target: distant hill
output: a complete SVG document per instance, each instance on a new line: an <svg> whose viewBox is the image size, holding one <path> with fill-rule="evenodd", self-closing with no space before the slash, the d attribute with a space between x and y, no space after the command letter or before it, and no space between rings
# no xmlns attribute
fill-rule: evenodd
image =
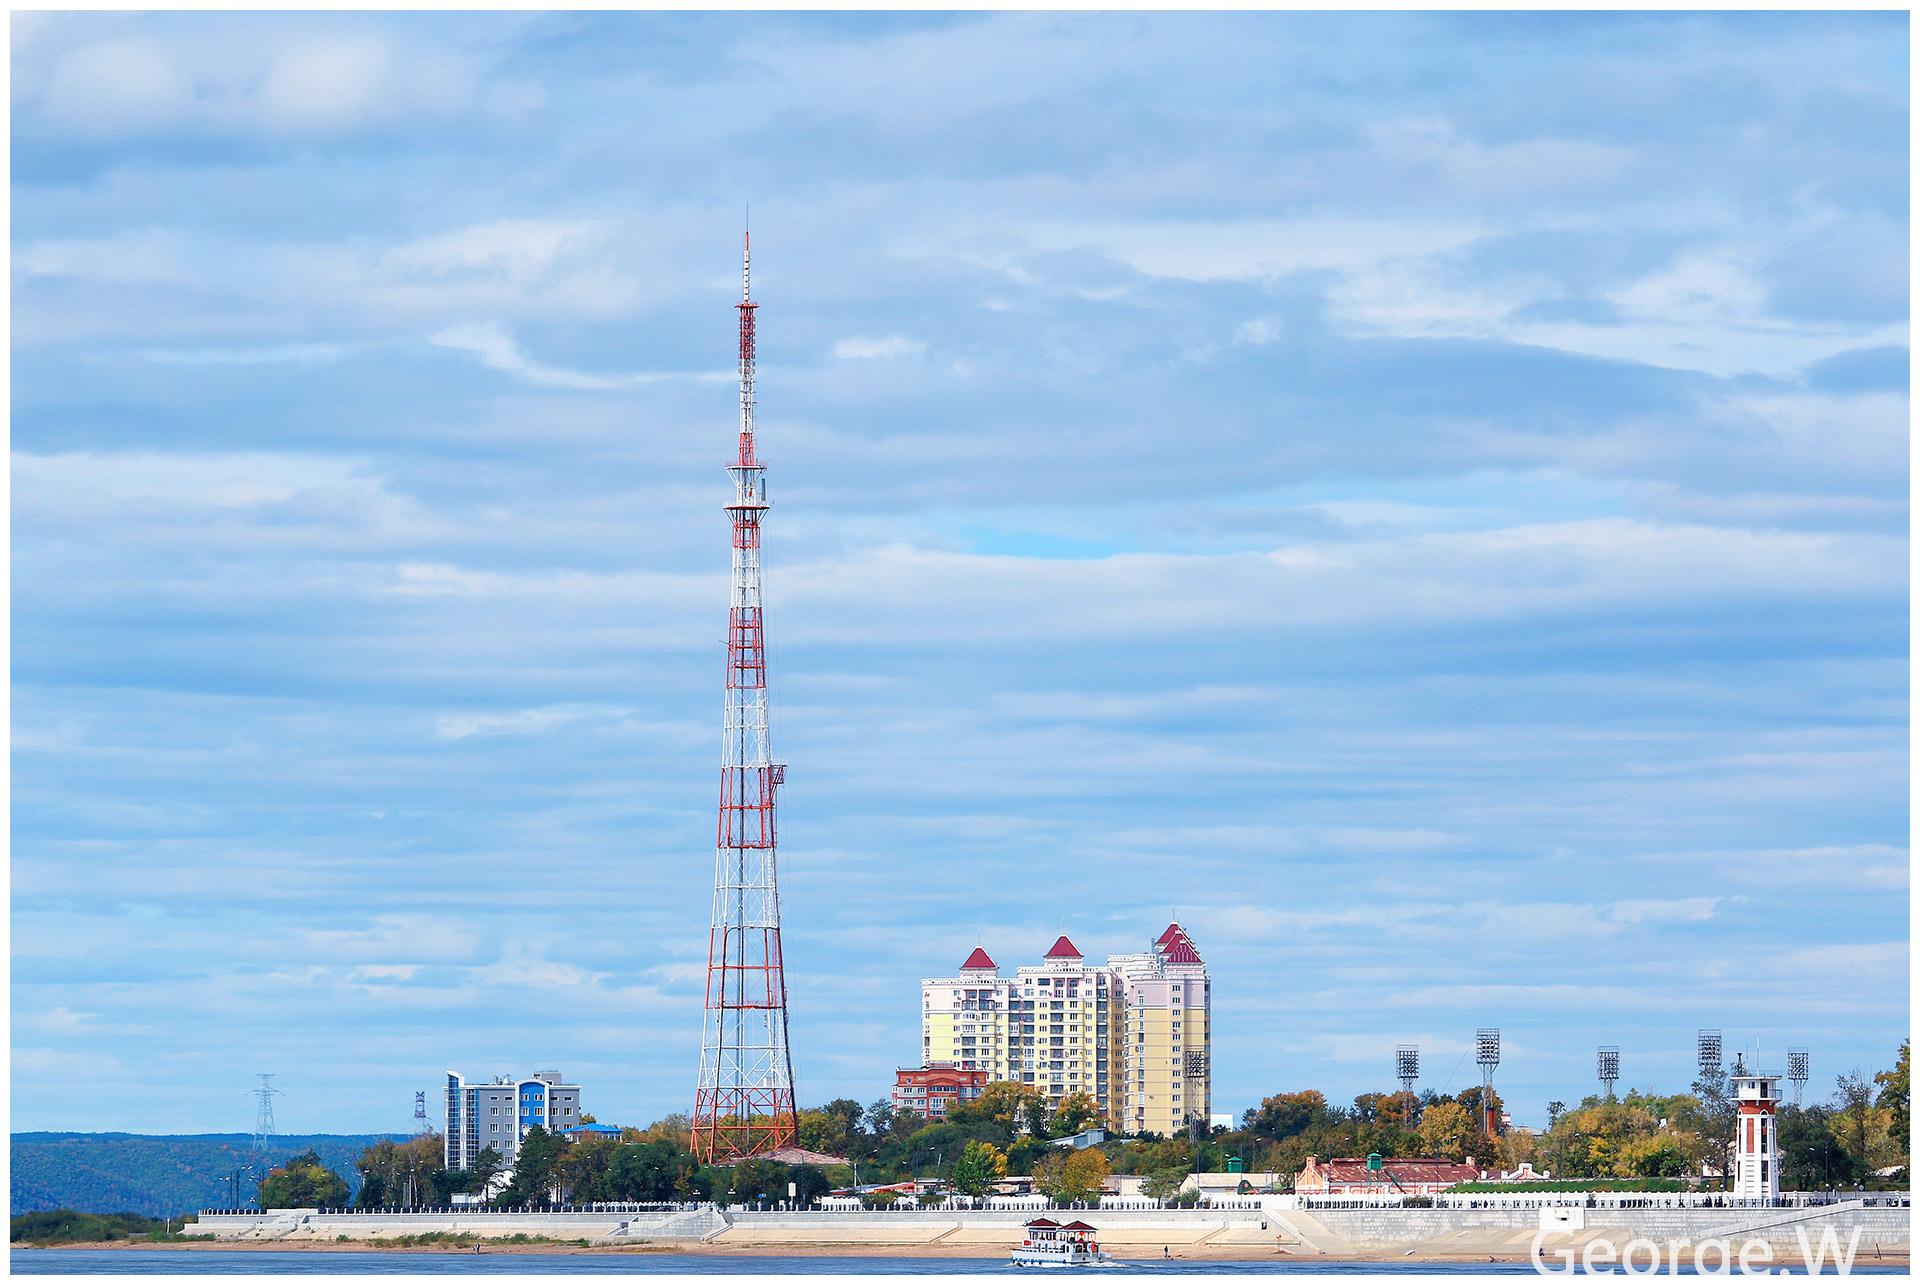
<svg viewBox="0 0 1920 1285"><path fill-rule="evenodd" d="M11 1134L11 1214L65 1208L88 1212L131 1212L161 1217L228 1203L228 1174L252 1161L250 1134L161 1135L33 1132ZM357 1191L360 1177L352 1164L369 1145L388 1135L287 1135L276 1137L271 1159L275 1165L311 1148ZM260 1173L242 1178L242 1196L251 1197Z"/></svg>

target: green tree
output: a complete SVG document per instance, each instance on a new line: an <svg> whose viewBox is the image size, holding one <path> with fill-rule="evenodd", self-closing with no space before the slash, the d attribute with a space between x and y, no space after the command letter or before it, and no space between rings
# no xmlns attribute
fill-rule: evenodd
<svg viewBox="0 0 1920 1285"><path fill-rule="evenodd" d="M507 1208L551 1204L553 1189L559 1181L558 1164L561 1152L568 1144L546 1130L543 1126L534 1125L521 1141L515 1157L512 1180L494 1201L496 1207Z"/></svg>
<svg viewBox="0 0 1920 1285"><path fill-rule="evenodd" d="M1777 1144L1781 1167L1781 1187L1792 1190L1820 1190L1851 1186L1862 1179L1863 1172L1841 1144L1828 1108L1821 1106L1801 1108L1786 1104L1776 1114Z"/></svg>
<svg viewBox="0 0 1920 1285"><path fill-rule="evenodd" d="M967 1143L952 1168L950 1177L955 1189L963 1194L976 1197L985 1194L997 1180L1005 1176L1008 1170L1007 1156L991 1143L975 1140Z"/></svg>
<svg viewBox="0 0 1920 1285"><path fill-rule="evenodd" d="M588 1136L563 1146L554 1168L564 1202L577 1204L614 1199L611 1188L610 1166L621 1145L609 1138Z"/></svg>
<svg viewBox="0 0 1920 1285"><path fill-rule="evenodd" d="M1141 1192L1150 1199L1161 1201L1171 1201L1177 1198L1188 1175L1184 1166L1170 1166L1151 1171L1141 1184Z"/></svg>
<svg viewBox="0 0 1920 1285"><path fill-rule="evenodd" d="M310 1149L271 1171L258 1185L258 1202L261 1209L308 1208L343 1208L348 1202L349 1188L345 1178L322 1164L316 1152Z"/></svg>
<svg viewBox="0 0 1920 1285"><path fill-rule="evenodd" d="M1244 1121L1247 1130L1259 1136L1279 1140L1295 1137L1328 1120L1326 1098L1317 1089L1296 1092L1276 1094L1263 1100L1260 1106L1247 1112Z"/></svg>
<svg viewBox="0 0 1920 1285"><path fill-rule="evenodd" d="M628 1201L669 1201L691 1194L690 1181L697 1167L692 1154L676 1141L662 1138L645 1142L627 1143L620 1145L609 1162L607 1177L609 1199Z"/></svg>
<svg viewBox="0 0 1920 1285"><path fill-rule="evenodd" d="M1881 1086L1875 1105L1890 1112L1889 1126L1892 1136L1899 1144L1902 1158L1907 1159L1910 1130L1910 1041L1902 1041L1895 1066L1874 1076L1875 1083Z"/></svg>
<svg viewBox="0 0 1920 1285"><path fill-rule="evenodd" d="M468 1170L468 1190L482 1194L504 1168L504 1161L497 1148L490 1144L483 1148L474 1159Z"/></svg>
<svg viewBox="0 0 1920 1285"><path fill-rule="evenodd" d="M1703 1075L1692 1084L1693 1096L1698 1104L1698 1132L1707 1146L1707 1154L1714 1168L1726 1175L1733 1173L1733 1153L1737 1123L1737 1107L1731 1095L1728 1077L1723 1070L1716 1069L1710 1074Z"/></svg>
<svg viewBox="0 0 1920 1285"><path fill-rule="evenodd" d="M1835 1112L1832 1121L1837 1135L1848 1153L1863 1172L1872 1168L1869 1146L1872 1124L1873 1090L1865 1077L1856 1069L1848 1074L1836 1077Z"/></svg>

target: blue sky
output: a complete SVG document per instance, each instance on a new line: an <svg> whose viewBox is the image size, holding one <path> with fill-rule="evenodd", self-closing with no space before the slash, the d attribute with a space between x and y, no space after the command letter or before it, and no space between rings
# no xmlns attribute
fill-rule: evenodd
<svg viewBox="0 0 1920 1285"><path fill-rule="evenodd" d="M1091 955L1142 948L1177 914L1215 970L1217 1105L1314 1085L1338 1099L1389 1085L1396 1042L1423 1045L1429 1088L1464 1087L1475 1026L1505 1029L1501 1087L1524 1123L1591 1090L1593 1047L1619 1044L1627 1085L1682 1086L1699 1025L1772 1059L1807 1044L1817 1080L1886 1064L1908 1025L1906 16L200 15L13 17L13 1127L246 1129L253 1072L278 1072L287 1130L399 1129L439 1074L565 1069L603 1119L642 1123L687 1105L697 1056L721 691L734 280L743 207L755 225L775 746L789 762L782 873L799 1096L877 1098L917 1052L917 984L981 944L1010 967L1067 933Z"/></svg>

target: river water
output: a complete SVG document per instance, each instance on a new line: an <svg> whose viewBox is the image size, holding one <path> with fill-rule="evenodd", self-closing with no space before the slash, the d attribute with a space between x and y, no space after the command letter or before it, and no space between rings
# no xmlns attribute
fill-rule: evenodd
<svg viewBox="0 0 1920 1285"><path fill-rule="evenodd" d="M920 1275L1013 1274L1021 1271L1000 1260L949 1258L644 1254L403 1253L397 1252L11 1249L10 1266L14 1274L208 1274L229 1275L442 1274L519 1275L523 1274L850 1275ZM1129 1274L1328 1275L1395 1274L1460 1275L1534 1275L1528 1263L1338 1262L1298 1259L1250 1262L1146 1262L1116 1264L1105 1271ZM1891 1274L1902 1269L1857 1262L1854 1272Z"/></svg>

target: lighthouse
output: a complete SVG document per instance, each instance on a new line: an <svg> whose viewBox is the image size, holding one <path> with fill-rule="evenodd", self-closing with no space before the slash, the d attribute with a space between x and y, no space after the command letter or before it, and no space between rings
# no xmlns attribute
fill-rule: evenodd
<svg viewBox="0 0 1920 1285"><path fill-rule="evenodd" d="M1734 1170L1733 1197L1740 1201L1773 1202L1779 1195L1779 1154L1775 1113L1780 1101L1780 1074L1747 1070L1741 1062L1736 1061L1730 1079L1737 1110L1736 1156Z"/></svg>

